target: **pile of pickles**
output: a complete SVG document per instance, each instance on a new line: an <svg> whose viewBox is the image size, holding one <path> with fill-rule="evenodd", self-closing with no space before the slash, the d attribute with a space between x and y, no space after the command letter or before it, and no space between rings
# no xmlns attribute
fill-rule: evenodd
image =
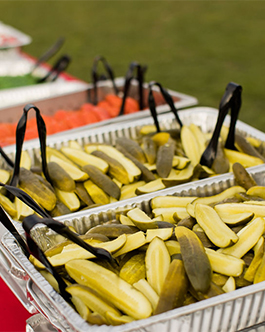
<svg viewBox="0 0 265 332"><path fill-rule="evenodd" d="M211 134L202 132L198 126L192 124L179 129L173 129L157 133L154 126L146 126L142 127L136 140L120 136L116 138L115 146L104 143L90 143L82 146L76 141L70 141L58 150L48 146L46 150L49 175L51 179L51 184L44 178L41 168L33 163L27 151L23 151L20 166L19 187L28 194L53 217L64 215L90 208L111 203L160 190L177 185L224 173L231 171L231 165L237 160L245 167L255 166L264 163L264 143L252 137L245 137L237 132L236 139L237 151L226 149L222 145L229 129L223 126L221 135L224 139L220 140L216 159L211 168L201 165L200 158L206 146ZM1 190L0 203L14 220L21 220L34 212L18 199L11 201ZM13 170L0 170L0 181L8 184Z"/></svg>
<svg viewBox="0 0 265 332"><path fill-rule="evenodd" d="M97 258L89 252L68 240L64 240L46 250L45 254L50 262L67 283L66 291L70 294L73 305L82 318L91 324L102 325L119 325L142 319L238 289L265 280L265 256L264 245L265 217L265 187L258 185L241 164L235 163L233 167L236 184L216 195L206 197L186 196L157 196L150 200L151 213L147 213L138 207L132 208L124 214L118 214L116 219L90 228L81 238L91 245L108 250L116 261L111 262ZM31 258L32 262L40 272L59 293L57 282L37 259Z"/></svg>

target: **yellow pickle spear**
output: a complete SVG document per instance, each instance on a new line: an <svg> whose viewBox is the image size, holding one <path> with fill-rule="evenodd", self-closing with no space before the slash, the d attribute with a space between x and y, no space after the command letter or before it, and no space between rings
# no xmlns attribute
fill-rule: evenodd
<svg viewBox="0 0 265 332"><path fill-rule="evenodd" d="M149 317L152 313L152 307L150 303L144 295L134 288L128 283L119 277L114 273L100 266L93 262L86 260L74 260L69 262L65 266L66 270L73 279L80 284L91 288L97 292L102 298L115 305L119 309L128 315L136 319L143 319Z"/></svg>

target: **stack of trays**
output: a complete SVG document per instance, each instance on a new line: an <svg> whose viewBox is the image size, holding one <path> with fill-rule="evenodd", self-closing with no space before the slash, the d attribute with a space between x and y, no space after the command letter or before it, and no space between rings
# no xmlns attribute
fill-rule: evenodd
<svg viewBox="0 0 265 332"><path fill-rule="evenodd" d="M18 296L24 292L24 297L20 297L21 303L26 298L25 294L30 293L30 300L23 304L27 307L34 308L46 317L58 330L79 332L84 331L156 331L160 329L167 331L181 332L192 331L237 331L265 321L265 282L249 286L183 307L141 320L115 327L90 325L77 314L50 285L25 257L11 235L6 233L2 238L1 246L13 276L13 290ZM150 214L150 200L158 195L197 196L209 196L219 193L235 184L234 176L229 173L185 184L118 202L57 218L62 222L72 226L81 234L85 233L90 227L110 221L134 207L138 207ZM114 125L91 130L89 134L84 131L71 134L58 136L57 139L50 137L47 142L49 146L59 148L64 145L70 140L75 140L82 145L90 142L115 143L115 138L123 136L135 138L141 126L153 123L151 118L143 118L133 122L121 123L118 128ZM183 123L187 125L193 123L201 127L204 132L212 132L218 114L217 110L202 107L180 111L179 116ZM265 134L239 121L236 128L241 134L253 137L265 142ZM265 185L265 165L260 165L247 169L259 185ZM177 128L173 115L167 113L160 116L160 126L166 129ZM25 142L24 149L28 150L33 160L39 159L39 149L36 141ZM35 231L35 237L43 238L44 227L38 227ZM14 157L13 147L8 147L6 151L10 157ZM19 230L23 233L22 228L18 225ZM228 116L226 123L230 124Z"/></svg>

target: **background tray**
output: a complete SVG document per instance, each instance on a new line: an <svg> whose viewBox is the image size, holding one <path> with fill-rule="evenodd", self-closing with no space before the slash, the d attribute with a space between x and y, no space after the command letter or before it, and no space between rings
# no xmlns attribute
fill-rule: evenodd
<svg viewBox="0 0 265 332"><path fill-rule="evenodd" d="M82 104L93 101L94 94L93 85L78 81L60 81L52 83L45 83L37 86L14 88L16 89L7 89L0 92L0 118L2 122L14 122L18 121L22 113L23 108L27 102L34 103L40 110L43 115L53 115L58 109L69 110L77 110ZM168 90L172 97L176 108L183 108L196 105L198 102L196 98L172 90ZM125 115L91 125L80 127L69 132L71 132L105 124L121 121L134 119L138 117L149 116L151 111L145 110L133 114ZM98 83L98 101L103 100L106 94L113 93L112 83L107 80ZM169 107L165 103L158 88L153 88L155 98L161 102L157 109L158 113L168 111ZM129 91L129 96L138 99L138 86L134 80ZM116 78L115 82L120 92L123 92L124 78ZM147 107L147 101L148 85L144 84L144 95L146 107ZM29 117L34 116L29 113Z"/></svg>

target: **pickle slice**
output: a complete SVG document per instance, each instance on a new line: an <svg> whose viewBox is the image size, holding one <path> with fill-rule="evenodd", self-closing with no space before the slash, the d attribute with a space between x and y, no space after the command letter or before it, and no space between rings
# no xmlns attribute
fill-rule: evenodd
<svg viewBox="0 0 265 332"><path fill-rule="evenodd" d="M29 151L23 150L22 149L21 154L20 167L22 167L28 170L32 169L31 168L31 163L32 165L31 159L28 152Z"/></svg>
<svg viewBox="0 0 265 332"><path fill-rule="evenodd" d="M75 182L72 178L65 170L65 169L55 162L50 161L47 165L49 174L50 177L54 186L60 190L67 192L73 192L75 189Z"/></svg>
<svg viewBox="0 0 265 332"><path fill-rule="evenodd" d="M202 228L212 243L221 248L226 247L238 241L238 237L220 218L216 212L213 208L207 205L201 204L196 204L195 209L195 217L198 223Z"/></svg>
<svg viewBox="0 0 265 332"><path fill-rule="evenodd" d="M261 282L265 280L265 255L263 254L261 261L259 265L255 274L253 283L255 284Z"/></svg>
<svg viewBox="0 0 265 332"><path fill-rule="evenodd" d="M157 229L147 229L146 234L146 243L148 243L152 241L155 237L159 237L161 239L165 241L169 239L172 236L173 232L173 228L161 228Z"/></svg>
<svg viewBox="0 0 265 332"><path fill-rule="evenodd" d="M169 187L181 184L190 181L194 174L194 166L191 164L182 170L178 171L177 171L175 175L169 178L163 178L162 180L163 184L167 187Z"/></svg>
<svg viewBox="0 0 265 332"><path fill-rule="evenodd" d="M112 313L114 312L108 312L107 310L106 315L106 317L109 322L112 326L115 326L132 322L133 320L134 322L134 318L131 317L127 315L119 315Z"/></svg>
<svg viewBox="0 0 265 332"><path fill-rule="evenodd" d="M7 197L1 194L0 195L0 203L1 205L8 214L13 218L17 216L17 213L15 204Z"/></svg>
<svg viewBox="0 0 265 332"><path fill-rule="evenodd" d="M149 137L147 136L143 138L142 148L146 157L147 160L150 165L154 164L156 160L157 150L157 146L155 142Z"/></svg>
<svg viewBox="0 0 265 332"><path fill-rule="evenodd" d="M184 125L183 125L181 129L181 140L184 151L187 157L190 159L193 166L199 164L201 156L200 149L196 138L193 133L188 126Z"/></svg>
<svg viewBox="0 0 265 332"><path fill-rule="evenodd" d="M16 196L14 202L17 214L16 213L17 220L23 220L23 218L30 215L34 213L34 210L30 208L27 204L24 203L18 198Z"/></svg>
<svg viewBox="0 0 265 332"><path fill-rule="evenodd" d="M257 185L254 179L253 178L240 163L236 162L237 163L234 163L232 167L234 176L237 183L237 184L241 186L247 190L251 188L252 187Z"/></svg>
<svg viewBox="0 0 265 332"><path fill-rule="evenodd" d="M135 225L130 218L122 214L119 216L119 220L121 224L129 226L135 226Z"/></svg>
<svg viewBox="0 0 265 332"><path fill-rule="evenodd" d="M167 143L163 145L162 145L158 148L156 162L156 167L158 175L162 178L166 178L169 174L172 168L172 164L174 155L174 145L171 143Z"/></svg>
<svg viewBox="0 0 265 332"><path fill-rule="evenodd" d="M87 320L89 315L90 315L91 311L90 310L86 305L79 297L72 295L71 300L74 305L76 310L79 314L84 320Z"/></svg>
<svg viewBox="0 0 265 332"><path fill-rule="evenodd" d="M65 267L69 275L81 285L88 286L95 290L104 299L105 299L126 314L136 319L141 319L148 318L152 312L152 308L150 303L144 295L114 273L100 266L93 262L86 260L74 260L67 263Z"/></svg>
<svg viewBox="0 0 265 332"><path fill-rule="evenodd" d="M189 197L175 196L155 196L151 201L151 205L152 209L159 208L178 207L186 207L188 203L192 202L193 200L197 198L198 197L193 196Z"/></svg>
<svg viewBox="0 0 265 332"><path fill-rule="evenodd" d="M172 309L177 308L183 305L188 288L189 283L182 260L178 259L174 259L170 264L168 272L163 285L157 306L154 312L154 315L162 313Z"/></svg>
<svg viewBox="0 0 265 332"><path fill-rule="evenodd" d="M5 184L7 183L10 177L10 172L6 171L7 170L0 169L0 181Z"/></svg>
<svg viewBox="0 0 265 332"><path fill-rule="evenodd" d="M73 296L76 297L82 301L87 307L93 311L98 313L104 317L108 321L107 317L106 316L106 312L112 312L117 315L121 315L120 311L119 311L112 305L108 302L104 300L92 290L88 287L86 287L86 285L73 284L73 285L67 287L66 290L69 293Z"/></svg>
<svg viewBox="0 0 265 332"><path fill-rule="evenodd" d="M131 234L127 235L126 242L118 251L113 254L114 257L117 257L131 251L136 249L144 245L146 242L145 236L143 232L141 231L138 232L133 234Z"/></svg>
<svg viewBox="0 0 265 332"><path fill-rule="evenodd" d="M254 213L256 218L257 217L261 217L265 216L265 205L252 204L248 203L226 203L222 204L217 204L214 208L218 214L222 219L229 218L229 215L239 214L246 213Z"/></svg>
<svg viewBox="0 0 265 332"><path fill-rule="evenodd" d="M241 275L243 271L245 264L245 263L242 259L226 254L224 254L220 252L209 248L205 248L206 253L209 259L213 271L224 275L229 276L237 277Z"/></svg>
<svg viewBox="0 0 265 332"><path fill-rule="evenodd" d="M193 288L197 291L195 292L206 293L210 286L211 281L212 269L204 248L201 242L195 233L187 228L183 226L177 226L175 229L175 233L180 245L181 253L185 269L185 270Z"/></svg>
<svg viewBox="0 0 265 332"><path fill-rule="evenodd" d="M177 219L180 220L189 216L189 215L184 207L170 207L166 208L157 208L152 210L153 213L155 217L161 215L162 215L164 221L166 221L174 224L176 222L175 218L179 218Z"/></svg>
<svg viewBox="0 0 265 332"><path fill-rule="evenodd" d="M179 242L174 240L167 240L169 241L165 241L165 243L169 252L170 256L174 255L175 254L179 254L181 253L180 246Z"/></svg>
<svg viewBox="0 0 265 332"><path fill-rule="evenodd" d="M160 190L164 189L167 187L163 184L163 180L159 178L159 179L154 180L145 184L142 186L136 188L135 193L138 195L149 193Z"/></svg>
<svg viewBox="0 0 265 332"><path fill-rule="evenodd" d="M263 199L265 199L265 187L263 186L259 186L255 185L257 186L253 186L247 190L246 194L251 196L255 196L259 197Z"/></svg>
<svg viewBox="0 0 265 332"><path fill-rule="evenodd" d="M130 198L137 196L135 192L137 188L144 186L147 183L144 181L140 181L126 185L124 185L121 189L121 193L120 200L122 200Z"/></svg>
<svg viewBox="0 0 265 332"><path fill-rule="evenodd" d="M174 155L173 160L172 167L176 168L177 170L181 170L187 167L191 162L191 160L185 157L178 156Z"/></svg>
<svg viewBox="0 0 265 332"><path fill-rule="evenodd" d="M109 167L107 163L102 159L94 156L83 151L66 147L62 147L61 150L63 153L79 166L84 166L88 164L92 165L98 168L103 172L105 173L107 172Z"/></svg>
<svg viewBox="0 0 265 332"><path fill-rule="evenodd" d="M92 181L108 195L113 197L117 200L119 200L120 196L120 189L117 185L117 184L113 182L109 176L96 167L92 165L86 165L81 168L89 175L89 176Z"/></svg>
<svg viewBox="0 0 265 332"><path fill-rule="evenodd" d="M79 246L75 244L70 244L66 246L65 246L59 254L54 255L50 257L49 258L50 263L54 266L58 266L63 265L72 260L77 259L88 259L96 257L90 252ZM96 244L95 247L107 249L110 252L115 252L117 251L125 244L126 240L126 235L124 234L115 239L115 240L99 243Z"/></svg>
<svg viewBox="0 0 265 332"><path fill-rule="evenodd" d="M133 284L141 279L145 278L146 274L145 261L145 253L138 253L140 254L133 255L122 267L120 271L119 276L130 284Z"/></svg>
<svg viewBox="0 0 265 332"><path fill-rule="evenodd" d="M55 162L63 168L70 176L74 181L84 181L88 179L88 174L82 171L76 166L75 166L72 164L54 155L51 155L50 160L50 162Z"/></svg>
<svg viewBox="0 0 265 332"><path fill-rule="evenodd" d="M129 179L128 174L126 170L121 163L117 162L119 161L115 159L110 157L110 156L103 152L98 150L96 150L91 153L91 154L104 160L109 164L109 168L108 172L112 178L117 179L120 183L125 184L129 184Z"/></svg>
<svg viewBox="0 0 265 332"><path fill-rule="evenodd" d="M138 208L133 208L135 209L131 209L127 214L127 215L137 227L141 230L145 230L149 228L157 228L157 223L150 218L145 212Z"/></svg>
<svg viewBox="0 0 265 332"><path fill-rule="evenodd" d="M169 141L170 135L169 133L165 132L159 132L152 136L152 139L159 147L165 144Z"/></svg>
<svg viewBox="0 0 265 332"><path fill-rule="evenodd" d="M164 242L164 241L157 237L155 237L150 243L147 249L145 261L146 265L146 272L147 280L158 295L160 294L167 274L169 269L170 263L170 256L167 247Z"/></svg>
<svg viewBox="0 0 265 332"><path fill-rule="evenodd" d="M136 180L140 177L141 173L140 169L129 159L125 157L122 153L115 148L109 145L99 144L98 145L94 145L94 150L98 150L103 152L106 154L110 157L117 160L126 170L128 174L130 184ZM91 145L90 147L89 145L85 147L85 150L88 151L88 149L91 149Z"/></svg>
<svg viewBox="0 0 265 332"><path fill-rule="evenodd" d="M142 293L150 302L154 311L155 307L156 308L159 298L159 297L155 291L151 286L146 279L141 279L132 285L134 287Z"/></svg>
<svg viewBox="0 0 265 332"><path fill-rule="evenodd" d="M250 222L242 229L237 233L239 239L238 240L235 244L229 247L225 248L219 249L222 253L234 256L240 258L246 254L258 241L264 232L265 222L263 218L257 217L259 218L256 218Z"/></svg>
<svg viewBox="0 0 265 332"><path fill-rule="evenodd" d="M244 279L250 282L253 282L254 280L255 275L260 264L261 264L264 253L264 242L263 240L263 245L259 246L259 247L256 251L253 259L244 274Z"/></svg>
<svg viewBox="0 0 265 332"><path fill-rule="evenodd" d="M100 188L90 180L88 180L84 182L84 186L87 192L94 202L94 203L98 204L102 204L102 205L111 203L110 202L110 197Z"/></svg>
<svg viewBox="0 0 265 332"><path fill-rule="evenodd" d="M264 163L262 159L252 156L248 155L244 153L232 150L226 149L224 149L225 156L226 156L231 164L235 164L233 163L238 162L241 164L246 168L259 165Z"/></svg>
<svg viewBox="0 0 265 332"><path fill-rule="evenodd" d="M79 209L80 205L80 200L79 200L77 195L73 192L68 192L60 190L56 188L55 187L55 191L56 195L61 202L66 206L68 207L71 212L73 212Z"/></svg>
<svg viewBox="0 0 265 332"><path fill-rule="evenodd" d="M145 156L144 152L137 142L133 140L126 137L118 137L115 142L116 146L120 146L124 149L131 155L139 161L139 162L144 163L147 161Z"/></svg>

